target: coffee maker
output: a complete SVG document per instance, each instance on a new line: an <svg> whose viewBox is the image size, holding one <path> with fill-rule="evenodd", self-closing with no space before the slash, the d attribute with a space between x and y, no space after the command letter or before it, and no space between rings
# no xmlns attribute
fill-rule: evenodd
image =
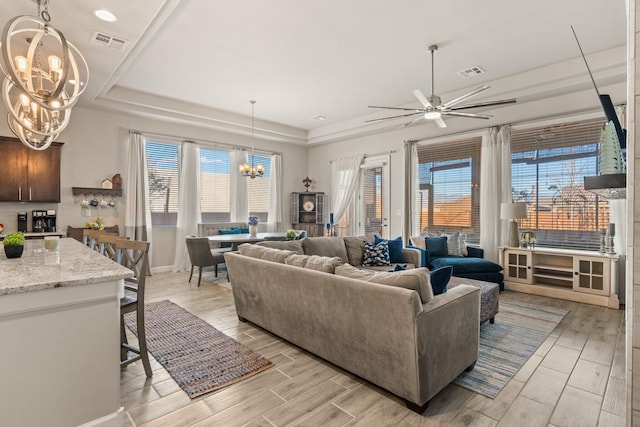
<svg viewBox="0 0 640 427"><path fill-rule="evenodd" d="M32 210L32 231L37 233L38 232L56 232L56 210Z"/></svg>
<svg viewBox="0 0 640 427"><path fill-rule="evenodd" d="M17 231L24 232L22 233L27 232L27 227L28 215L26 211L22 211L17 213Z"/></svg>

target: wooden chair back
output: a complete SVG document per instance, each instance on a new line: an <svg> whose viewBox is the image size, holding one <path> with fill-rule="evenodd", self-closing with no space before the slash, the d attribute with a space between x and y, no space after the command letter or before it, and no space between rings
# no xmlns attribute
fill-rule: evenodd
<svg viewBox="0 0 640 427"><path fill-rule="evenodd" d="M107 233L103 233L95 239L97 246L98 244L97 250L103 255L114 261L118 260L117 259L117 242L121 240L127 240L127 237L120 236L113 234Z"/></svg>
<svg viewBox="0 0 640 427"><path fill-rule="evenodd" d="M92 249L98 251L99 249L97 243L97 239L101 236L108 234L116 235L116 233L112 233L101 230L87 229L83 229L83 239L82 243Z"/></svg>

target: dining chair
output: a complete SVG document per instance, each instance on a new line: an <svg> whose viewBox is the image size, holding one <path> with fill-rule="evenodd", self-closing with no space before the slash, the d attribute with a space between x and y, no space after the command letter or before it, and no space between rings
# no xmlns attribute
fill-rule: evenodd
<svg viewBox="0 0 640 427"><path fill-rule="evenodd" d="M109 233L104 233L99 235L95 240L99 253L114 261L118 260L117 259L117 242L121 240L127 240L127 238L125 237Z"/></svg>
<svg viewBox="0 0 640 427"><path fill-rule="evenodd" d="M205 237L187 236L185 240L191 263L191 270L189 278L190 283L193 275L194 267L199 267L198 287L200 286L203 268L211 266L215 266L215 277L218 277L218 265L224 263L224 251L219 249L212 250L209 245L209 239ZM227 251L231 249L228 247Z"/></svg>
<svg viewBox="0 0 640 427"><path fill-rule="evenodd" d="M144 310L145 285L148 266L148 254L150 242L130 240L121 238L115 242L116 252L116 262L126 266L134 271L134 278L125 279L125 295L120 301L121 343L120 366L124 366L141 359L147 378L152 376L147 347L145 329ZM138 341L138 348L130 345L127 339L123 315L136 311L136 325ZM130 351L135 356L129 356Z"/></svg>
<svg viewBox="0 0 640 427"><path fill-rule="evenodd" d="M83 238L82 243L90 248L99 252L99 248L97 243L97 239L101 236L108 234L115 235L117 233L113 233L102 230L88 229L83 229Z"/></svg>
<svg viewBox="0 0 640 427"><path fill-rule="evenodd" d="M265 236L264 239L264 241L285 241L288 239L284 236Z"/></svg>

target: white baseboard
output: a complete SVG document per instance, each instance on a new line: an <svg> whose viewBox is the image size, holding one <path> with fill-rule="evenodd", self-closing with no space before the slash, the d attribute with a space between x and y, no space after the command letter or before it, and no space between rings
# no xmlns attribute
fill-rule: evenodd
<svg viewBox="0 0 640 427"><path fill-rule="evenodd" d="M173 266L161 266L157 267L153 267L150 269L152 274L157 273L171 272L173 268Z"/></svg>

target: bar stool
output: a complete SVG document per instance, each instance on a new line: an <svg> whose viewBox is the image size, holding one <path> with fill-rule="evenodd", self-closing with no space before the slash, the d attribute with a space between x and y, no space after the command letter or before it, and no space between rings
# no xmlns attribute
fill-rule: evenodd
<svg viewBox="0 0 640 427"><path fill-rule="evenodd" d="M124 366L141 359L147 378L152 376L147 347L145 330L144 313L144 301L146 274L148 266L148 254L150 243L143 241L134 241L121 238L116 241L116 261L134 271L134 277L125 281L125 291L130 291L120 301L121 327L121 366ZM137 324L138 347L131 346L127 340L123 315L135 311L136 313ZM135 356L129 356L129 352L134 352Z"/></svg>

